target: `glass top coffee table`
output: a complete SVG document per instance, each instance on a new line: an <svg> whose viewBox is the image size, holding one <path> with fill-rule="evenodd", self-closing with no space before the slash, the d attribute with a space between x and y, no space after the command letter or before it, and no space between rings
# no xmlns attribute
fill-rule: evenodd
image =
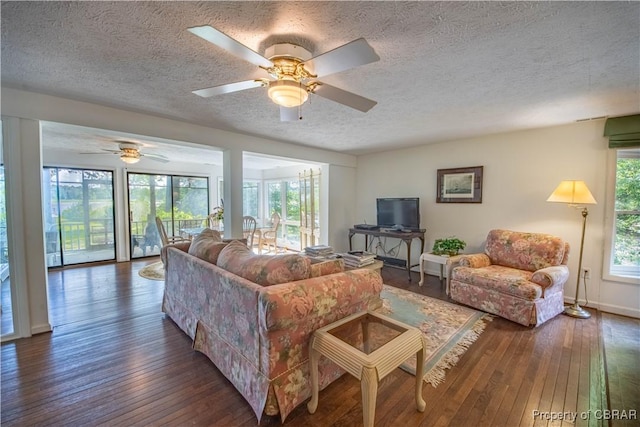
<svg viewBox="0 0 640 427"><path fill-rule="evenodd" d="M426 404L422 396L422 388L424 349L422 333L417 329L375 312L367 311L349 316L315 331L310 344L310 364L312 397L307 406L310 413L315 413L318 403L319 388L318 379L318 362L321 355L326 357L361 381L361 385L364 427L374 426L376 400L379 381L413 355L417 355L415 399L418 412L424 412Z"/></svg>

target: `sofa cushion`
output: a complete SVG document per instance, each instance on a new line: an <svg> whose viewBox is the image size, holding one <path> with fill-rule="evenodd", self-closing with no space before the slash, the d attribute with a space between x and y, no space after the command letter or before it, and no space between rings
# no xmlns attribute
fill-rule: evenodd
<svg viewBox="0 0 640 427"><path fill-rule="evenodd" d="M311 268L310 277L316 277L339 273L344 271L344 261L341 259L334 259L332 260L321 261L317 262L311 261Z"/></svg>
<svg viewBox="0 0 640 427"><path fill-rule="evenodd" d="M491 291L495 291L505 294L532 301L536 300L542 296L542 287L536 283L530 282L533 274L529 271L510 268L497 265L493 265L485 267L476 268L460 266L453 269L452 276L452 280L468 284Z"/></svg>
<svg viewBox="0 0 640 427"><path fill-rule="evenodd" d="M485 250L486 255L491 259L491 263L499 265L532 272L544 268L557 265L561 265L565 256L565 242L558 237L546 234L520 232L505 230L491 230L488 235Z"/></svg>
<svg viewBox="0 0 640 427"><path fill-rule="evenodd" d="M311 263L308 258L295 254L269 255L259 255L255 254L245 245L237 241L233 241L222 250L218 259L218 267L222 268L230 272L260 285L265 286L280 284L305 279L310 277L311 269Z"/></svg>
<svg viewBox="0 0 640 427"><path fill-rule="evenodd" d="M212 230L207 228L194 238L189 247L188 253L210 263L215 264L217 263L219 255L223 249L228 243L222 242L221 235L217 230Z"/></svg>

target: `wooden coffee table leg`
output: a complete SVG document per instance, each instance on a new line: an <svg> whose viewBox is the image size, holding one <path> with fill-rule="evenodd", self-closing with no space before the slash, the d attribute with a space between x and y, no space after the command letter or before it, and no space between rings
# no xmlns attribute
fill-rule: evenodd
<svg viewBox="0 0 640 427"><path fill-rule="evenodd" d="M310 372L311 386L312 396L310 401L308 402L307 407L310 414L314 414L316 410L318 405L319 389L318 368L318 364L320 353L316 350L313 347L314 338L312 337L310 344Z"/></svg>
<svg viewBox="0 0 640 427"><path fill-rule="evenodd" d="M419 412L424 412L426 407L426 403L423 398L422 389L423 385L424 369L424 354L425 352L423 343L423 347L416 353L417 362L416 367L416 386L415 395L416 405Z"/></svg>
<svg viewBox="0 0 640 427"><path fill-rule="evenodd" d="M377 371L373 368L363 367L362 371L361 384L363 415L364 427L373 427L374 425L377 395L378 383Z"/></svg>

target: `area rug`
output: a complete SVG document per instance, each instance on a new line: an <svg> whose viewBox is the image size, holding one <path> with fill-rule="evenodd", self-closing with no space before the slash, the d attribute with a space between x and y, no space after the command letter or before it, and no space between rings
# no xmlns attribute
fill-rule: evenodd
<svg viewBox="0 0 640 427"><path fill-rule="evenodd" d="M424 381L435 387L445 379L445 370L455 366L459 359L474 341L475 342L485 328L486 322L492 320L494 316L466 307L457 305L390 286L384 285L381 295L384 305L376 311L409 325L416 327L422 331L425 343ZM402 369L414 375L416 371L416 357L414 356L402 365Z"/></svg>
<svg viewBox="0 0 640 427"><path fill-rule="evenodd" d="M164 267L162 262L156 262L151 264L147 265L139 270L139 275L144 278L152 280L164 281Z"/></svg>

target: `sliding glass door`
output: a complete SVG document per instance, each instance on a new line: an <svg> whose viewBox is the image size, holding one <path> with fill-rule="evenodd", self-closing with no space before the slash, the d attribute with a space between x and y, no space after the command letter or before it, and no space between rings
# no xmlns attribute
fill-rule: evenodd
<svg viewBox="0 0 640 427"><path fill-rule="evenodd" d="M45 167L43 174L43 202L45 229L45 239L47 266L52 267L99 261L115 260L114 205L113 172L97 170Z"/></svg>
<svg viewBox="0 0 640 427"><path fill-rule="evenodd" d="M206 225L209 211L209 178L135 173L131 172L127 176L129 204L130 246L131 259L159 255L162 244L155 220L156 216L160 218L168 236L180 235L181 229L202 227Z"/></svg>

